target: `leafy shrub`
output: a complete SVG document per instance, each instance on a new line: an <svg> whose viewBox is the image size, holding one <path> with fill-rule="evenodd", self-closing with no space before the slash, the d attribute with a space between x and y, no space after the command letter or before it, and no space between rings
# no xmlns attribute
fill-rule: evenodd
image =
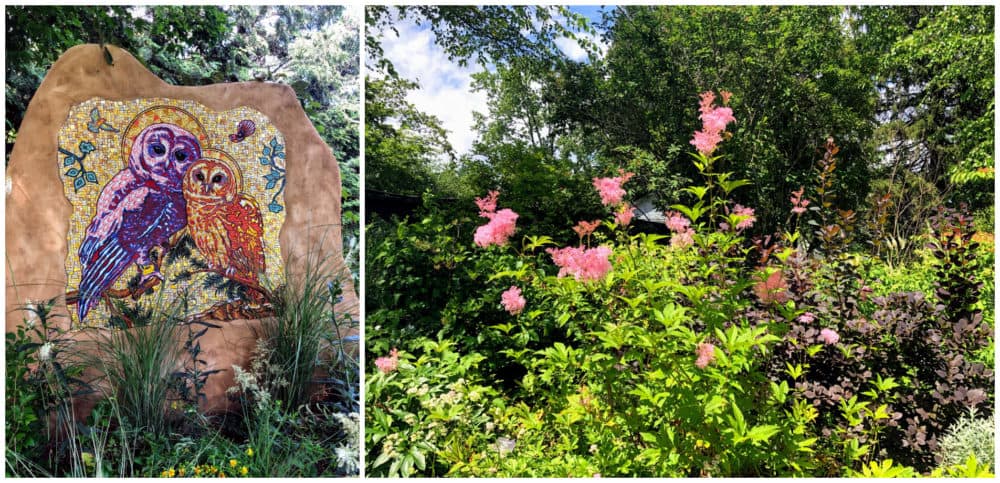
<svg viewBox="0 0 1000 483"><path fill-rule="evenodd" d="M25 314L24 323L5 335L5 397L6 473L10 476L48 476L67 461L77 474L82 474L82 465L79 458L73 458L72 446L76 428L71 398L91 392L90 386L80 379L84 368L72 355L72 340L66 337L56 320L60 316L53 312L55 299L43 302L25 304L22 310Z"/></svg>
<svg viewBox="0 0 1000 483"><path fill-rule="evenodd" d="M425 353L418 357L403 351L396 351L392 363L366 376L366 441L368 469L365 473L370 476L410 476L416 474L439 476L448 473L450 465L467 461L474 448L493 432L489 409L496 394L493 389L481 385L472 368L486 358L478 354L460 354L453 351L452 344L446 341L436 342L425 340L414 343Z"/></svg>
<svg viewBox="0 0 1000 483"><path fill-rule="evenodd" d="M995 426L993 417L983 418L976 418L975 411L970 411L949 428L946 434L939 439L939 447L937 453L941 466L961 465L972 455L987 468L993 468Z"/></svg>
<svg viewBox="0 0 1000 483"><path fill-rule="evenodd" d="M946 213L931 225L938 249L928 250L913 280L873 280L880 273L899 273L856 253L858 213L836 209L836 145L829 139L819 167L816 203L804 203L805 187L793 195L794 231L750 240L747 234L756 221L755 210L735 203L733 192L748 183L720 169L715 147L725 136L712 137L708 124L722 120L706 94L701 107L706 130L696 134L694 164L704 183L684 188L666 223L671 235L632 234L619 217L627 174L594 182L608 211L603 222L577 221L578 245L565 246L549 236L528 236L519 244L470 249L473 236L464 225L433 214L418 224L402 224L373 251L379 268L372 273L378 296L368 308L375 322L369 334L377 355L368 384L370 474L488 476L769 476L914 475L934 469L933 453L946 429L968 408L992 406L993 370L977 359L993 342L982 312L981 278L993 277L979 266L962 217ZM480 403L446 407L471 423L449 427L459 440L428 432L439 410L424 403L435 379L440 389L458 378L489 381L503 393L485 414ZM492 355L457 371L457 353ZM941 468L942 474L980 474L981 466ZM407 334L439 337L438 343L410 343ZM926 293L898 291L910 285Z"/></svg>

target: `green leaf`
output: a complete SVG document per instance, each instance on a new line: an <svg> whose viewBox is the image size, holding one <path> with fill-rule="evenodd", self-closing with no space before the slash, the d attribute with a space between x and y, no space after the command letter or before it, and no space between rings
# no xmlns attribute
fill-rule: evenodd
<svg viewBox="0 0 1000 483"><path fill-rule="evenodd" d="M780 431L780 427L773 425L763 425L752 428L746 435L755 443L765 442Z"/></svg>
<svg viewBox="0 0 1000 483"><path fill-rule="evenodd" d="M414 459L415 465L418 470L423 471L425 468L426 463L424 454L417 448L413 448L410 452Z"/></svg>

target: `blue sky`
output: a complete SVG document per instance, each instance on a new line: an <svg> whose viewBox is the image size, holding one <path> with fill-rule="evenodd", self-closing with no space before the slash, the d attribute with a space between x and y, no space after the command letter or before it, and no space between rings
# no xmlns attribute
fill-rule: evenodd
<svg viewBox="0 0 1000 483"><path fill-rule="evenodd" d="M471 91L472 74L482 69L474 64L464 67L448 60L444 51L434 43L434 37L427 25L418 26L411 21L406 20L395 24L399 33L398 37L388 29L383 33L382 44L385 55L393 64L401 76L419 83L421 87L410 92L406 99L420 110L439 118L443 127L449 132L448 138L458 156L467 153L476 137L473 127L473 112L487 113L487 99L484 93ZM555 43L567 56L575 60L585 60L586 54L574 40L560 39ZM587 17L593 22L600 20L601 6L576 6L569 9ZM591 40L600 41L599 35Z"/></svg>

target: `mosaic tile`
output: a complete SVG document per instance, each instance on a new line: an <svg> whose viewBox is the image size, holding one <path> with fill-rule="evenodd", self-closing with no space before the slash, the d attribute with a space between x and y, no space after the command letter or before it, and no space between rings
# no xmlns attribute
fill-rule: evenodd
<svg viewBox="0 0 1000 483"><path fill-rule="evenodd" d="M105 326L112 320L127 325L162 298L167 301L186 300L186 314L205 313L223 304L256 308L267 304L262 292L283 280L279 233L284 220L285 153L283 136L263 114L246 106L218 113L192 101L159 98L113 101L95 98L74 106L59 133L59 164L64 191L73 208L68 234L67 295L74 326Z"/></svg>

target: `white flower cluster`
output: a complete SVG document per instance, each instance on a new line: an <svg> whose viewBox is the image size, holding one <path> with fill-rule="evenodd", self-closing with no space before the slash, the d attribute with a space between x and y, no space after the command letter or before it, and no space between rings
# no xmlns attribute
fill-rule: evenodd
<svg viewBox="0 0 1000 483"><path fill-rule="evenodd" d="M344 443L335 448L335 453L338 463L338 467L344 470L348 474L357 474L360 462L360 413L354 412L348 414L342 413L335 413L334 416L347 434Z"/></svg>

